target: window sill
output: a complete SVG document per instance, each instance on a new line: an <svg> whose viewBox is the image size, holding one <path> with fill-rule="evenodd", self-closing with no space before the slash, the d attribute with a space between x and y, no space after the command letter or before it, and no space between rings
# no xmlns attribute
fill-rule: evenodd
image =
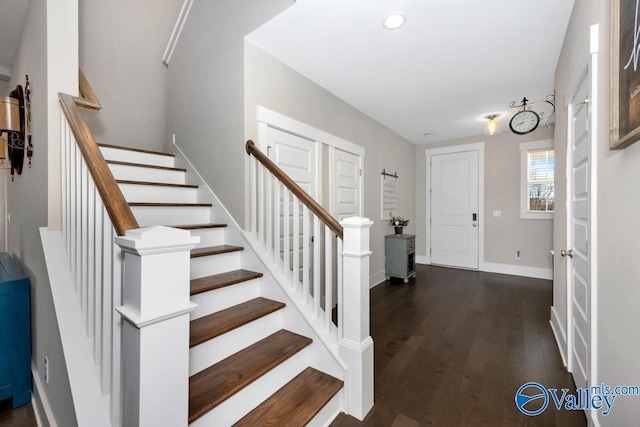
<svg viewBox="0 0 640 427"><path fill-rule="evenodd" d="M527 212L525 213L521 213L520 218L523 219L544 220L553 220L554 218L554 213L552 212L537 213L531 212Z"/></svg>

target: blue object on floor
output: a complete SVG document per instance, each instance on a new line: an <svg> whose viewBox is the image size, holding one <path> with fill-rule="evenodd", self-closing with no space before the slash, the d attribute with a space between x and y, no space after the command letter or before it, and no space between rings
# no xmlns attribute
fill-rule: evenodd
<svg viewBox="0 0 640 427"><path fill-rule="evenodd" d="M31 402L31 373L30 369L31 359L30 314L30 292L29 279L20 268L6 252L1 252L0 257L0 401L13 397L13 409Z"/></svg>

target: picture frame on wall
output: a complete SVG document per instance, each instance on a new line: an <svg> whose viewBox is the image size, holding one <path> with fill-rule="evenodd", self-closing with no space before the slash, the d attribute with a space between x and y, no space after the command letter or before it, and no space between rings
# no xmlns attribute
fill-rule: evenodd
<svg viewBox="0 0 640 427"><path fill-rule="evenodd" d="M638 7L640 7L640 0L612 0L611 74L611 116L610 149L623 149L640 139L640 17Z"/></svg>

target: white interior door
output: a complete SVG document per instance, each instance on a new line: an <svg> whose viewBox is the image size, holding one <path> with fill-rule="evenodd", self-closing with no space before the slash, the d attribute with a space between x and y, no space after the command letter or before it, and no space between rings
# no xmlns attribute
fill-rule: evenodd
<svg viewBox="0 0 640 427"><path fill-rule="evenodd" d="M431 196L430 200L431 212L431 263L464 268L478 268L479 260L479 158L478 151L466 151L453 153L436 155L431 156Z"/></svg>
<svg viewBox="0 0 640 427"><path fill-rule="evenodd" d="M589 74L585 73L572 98L570 118L569 140L567 146L567 162L568 172L567 189L567 217L568 249L560 254L566 257L568 264L567 286L569 293L569 348L570 355L569 370L573 374L576 387L586 387L590 369L591 315L591 293L590 256L589 243L591 239L590 232L590 218L591 166L590 157L591 149L589 105L585 100L589 100Z"/></svg>
<svg viewBox="0 0 640 427"><path fill-rule="evenodd" d="M331 163L331 185L330 190L331 196L331 214L340 221L346 218L354 216L362 216L361 203L361 183L362 179L361 172L361 156L338 149L332 148Z"/></svg>
<svg viewBox="0 0 640 427"><path fill-rule="evenodd" d="M306 192L321 204L318 173L321 168L319 164L319 143L293 134L269 127L267 138L267 146L262 148L276 165L280 168ZM299 272L299 277L302 281L302 264L304 245L309 245L312 253L313 247L310 242L303 242L303 228L302 203L299 204L298 219L294 225L294 206L292 197L287 197L287 207L284 206L284 196L280 192L280 240L281 256L284 260L284 251L287 249L289 260L288 264L292 270L297 265ZM285 221L289 223L288 228L284 226ZM285 230L289 230L287 234L285 237ZM294 260L296 253L298 260Z"/></svg>

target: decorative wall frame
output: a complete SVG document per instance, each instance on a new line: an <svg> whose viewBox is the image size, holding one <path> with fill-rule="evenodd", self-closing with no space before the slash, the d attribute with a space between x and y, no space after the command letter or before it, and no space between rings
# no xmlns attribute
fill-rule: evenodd
<svg viewBox="0 0 640 427"><path fill-rule="evenodd" d="M610 149L623 149L640 139L640 15L638 15L640 4L639 0L612 0L611 69L611 103L610 132Z"/></svg>

